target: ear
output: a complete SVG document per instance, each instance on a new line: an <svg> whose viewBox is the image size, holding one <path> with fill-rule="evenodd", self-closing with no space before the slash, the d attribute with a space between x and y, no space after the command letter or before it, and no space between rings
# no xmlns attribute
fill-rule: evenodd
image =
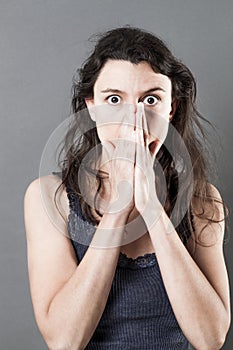
<svg viewBox="0 0 233 350"><path fill-rule="evenodd" d="M177 108L178 104L176 100L173 100L171 104L171 110L169 116L170 114L169 119L170 122L172 120Z"/></svg>
<svg viewBox="0 0 233 350"><path fill-rule="evenodd" d="M85 102L87 106L91 119L95 122L96 120L94 110L94 99L92 98L89 98L85 99Z"/></svg>

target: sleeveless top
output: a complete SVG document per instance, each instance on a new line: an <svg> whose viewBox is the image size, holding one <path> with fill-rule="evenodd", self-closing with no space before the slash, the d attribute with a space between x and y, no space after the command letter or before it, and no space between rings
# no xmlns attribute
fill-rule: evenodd
<svg viewBox="0 0 233 350"><path fill-rule="evenodd" d="M104 311L98 325L85 349L88 350L153 350L189 350L189 343L182 331L176 319L169 300L163 281L155 253L146 254L135 259L129 258L125 254L120 253L113 281ZM81 207L77 195L72 192L67 184L66 189L69 202L68 232L77 257L77 261L80 262L85 254L92 237L96 229L82 214Z"/></svg>

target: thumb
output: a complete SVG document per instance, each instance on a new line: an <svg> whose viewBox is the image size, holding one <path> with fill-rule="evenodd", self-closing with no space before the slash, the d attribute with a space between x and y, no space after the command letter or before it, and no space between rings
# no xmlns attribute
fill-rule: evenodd
<svg viewBox="0 0 233 350"><path fill-rule="evenodd" d="M103 151L104 151L103 154L103 158L107 158L107 160L111 159L113 153L115 149L114 145L109 141L105 141L102 143Z"/></svg>

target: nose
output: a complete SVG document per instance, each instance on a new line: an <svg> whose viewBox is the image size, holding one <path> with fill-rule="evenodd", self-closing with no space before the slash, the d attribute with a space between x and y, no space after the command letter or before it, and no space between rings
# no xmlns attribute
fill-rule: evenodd
<svg viewBox="0 0 233 350"><path fill-rule="evenodd" d="M131 110L135 115L138 109L139 108L141 108L138 106L142 105L142 102L138 102L138 100L134 100L136 101L130 101L131 109Z"/></svg>
<svg viewBox="0 0 233 350"><path fill-rule="evenodd" d="M135 115L137 111L137 101L136 101L132 103L132 110Z"/></svg>

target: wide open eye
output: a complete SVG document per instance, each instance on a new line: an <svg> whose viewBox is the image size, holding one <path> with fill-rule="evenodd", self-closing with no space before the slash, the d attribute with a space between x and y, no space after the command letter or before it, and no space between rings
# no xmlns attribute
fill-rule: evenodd
<svg viewBox="0 0 233 350"><path fill-rule="evenodd" d="M114 105L116 105L120 103L121 101L121 100L120 96L116 95L111 95L113 96L109 96L107 99L108 103Z"/></svg>
<svg viewBox="0 0 233 350"><path fill-rule="evenodd" d="M141 101L145 104L151 106L153 106L157 104L159 100L156 96L150 95L148 96L147 96Z"/></svg>

